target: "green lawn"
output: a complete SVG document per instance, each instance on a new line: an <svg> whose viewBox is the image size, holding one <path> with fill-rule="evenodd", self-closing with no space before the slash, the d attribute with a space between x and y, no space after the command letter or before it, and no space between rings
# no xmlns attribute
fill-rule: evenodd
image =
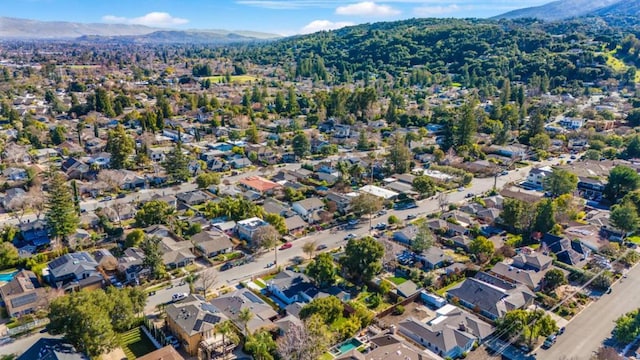
<svg viewBox="0 0 640 360"><path fill-rule="evenodd" d="M256 77L248 75L233 75L235 76L231 76L231 82L234 83L243 83L256 81L257 79ZM212 83L218 83L226 77L223 75L215 75L217 76L213 76L207 77L207 79L211 80Z"/></svg>
<svg viewBox="0 0 640 360"><path fill-rule="evenodd" d="M119 335L120 344L128 359L133 360L149 353L157 349L155 347L152 343L142 331L140 327L138 327L126 332Z"/></svg>
<svg viewBox="0 0 640 360"><path fill-rule="evenodd" d="M632 243L640 245L640 236L631 236L626 238L626 241L628 241Z"/></svg>
<svg viewBox="0 0 640 360"><path fill-rule="evenodd" d="M400 285L407 281L408 280L402 277L390 277L385 280L387 280L395 284L396 285Z"/></svg>
<svg viewBox="0 0 640 360"><path fill-rule="evenodd" d="M463 281L466 279L462 279L462 280L453 283L434 292L440 296L444 297L446 292L450 289L458 285Z"/></svg>
<svg viewBox="0 0 640 360"><path fill-rule="evenodd" d="M324 353L319 359L320 360L331 360L335 358L328 352Z"/></svg>
<svg viewBox="0 0 640 360"><path fill-rule="evenodd" d="M259 279L257 279L252 282L254 283L260 287L264 289L265 287L266 289L266 284L261 280Z"/></svg>

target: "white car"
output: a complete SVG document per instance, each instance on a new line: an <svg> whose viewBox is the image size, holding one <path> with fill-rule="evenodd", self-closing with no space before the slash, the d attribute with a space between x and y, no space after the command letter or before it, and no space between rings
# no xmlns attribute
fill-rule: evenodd
<svg viewBox="0 0 640 360"><path fill-rule="evenodd" d="M358 235L351 233L347 235L344 240L349 240L356 239Z"/></svg>
<svg viewBox="0 0 640 360"><path fill-rule="evenodd" d="M187 297L187 294L185 293L176 293L172 295L172 301L176 301L181 300Z"/></svg>

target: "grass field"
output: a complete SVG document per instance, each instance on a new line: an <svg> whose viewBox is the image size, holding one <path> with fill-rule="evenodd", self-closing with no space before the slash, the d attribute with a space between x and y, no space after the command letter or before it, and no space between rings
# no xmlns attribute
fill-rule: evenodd
<svg viewBox="0 0 640 360"><path fill-rule="evenodd" d="M617 54L617 49L615 49L604 53L607 59L607 65L611 67L615 71L621 73L626 71L628 67L623 61L615 57L616 52ZM635 82L640 82L640 71L636 71L635 78Z"/></svg>
<svg viewBox="0 0 640 360"><path fill-rule="evenodd" d="M386 279L388 280L396 285L400 285L407 281L408 280L402 277L390 277Z"/></svg>
<svg viewBox="0 0 640 360"><path fill-rule="evenodd" d="M234 83L243 83L256 81L257 79L256 77L248 75L233 75L235 76L231 76L231 82ZM218 83L226 77L223 75L215 75L217 76L213 76L207 77L207 79L211 80L212 83Z"/></svg>
<svg viewBox="0 0 640 360"><path fill-rule="evenodd" d="M119 335L120 344L128 359L133 360L144 355L156 350L156 348L142 331L140 327L138 327Z"/></svg>

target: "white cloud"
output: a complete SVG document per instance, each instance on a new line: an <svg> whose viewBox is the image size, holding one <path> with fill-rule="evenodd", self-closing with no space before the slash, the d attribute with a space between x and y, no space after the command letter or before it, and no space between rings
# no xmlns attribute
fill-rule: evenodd
<svg viewBox="0 0 640 360"><path fill-rule="evenodd" d="M335 13L339 15L354 16L384 17L399 15L402 12L388 5L380 5L370 1L365 1L358 3L342 6L337 7Z"/></svg>
<svg viewBox="0 0 640 360"><path fill-rule="evenodd" d="M106 15L102 17L102 21L109 23L142 25L149 26L168 27L186 24L190 21L189 20L172 16L168 13L164 12L151 12L140 17L130 18L122 17L111 15Z"/></svg>
<svg viewBox="0 0 640 360"><path fill-rule="evenodd" d="M315 20L304 26L300 31L300 33L306 34L326 30L333 30L348 26L355 25L351 22L334 22L327 20Z"/></svg>
<svg viewBox="0 0 640 360"><path fill-rule="evenodd" d="M426 17L431 17L454 13L464 9L463 8L455 4L444 6L426 6L414 8L414 12L417 16Z"/></svg>

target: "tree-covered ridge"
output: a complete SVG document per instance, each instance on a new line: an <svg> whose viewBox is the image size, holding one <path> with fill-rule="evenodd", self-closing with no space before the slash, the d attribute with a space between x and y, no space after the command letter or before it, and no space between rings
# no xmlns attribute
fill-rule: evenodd
<svg viewBox="0 0 640 360"><path fill-rule="evenodd" d="M297 76L324 78L324 70L319 63L334 73L336 81L363 78L376 74L401 75L413 67L422 66L432 74L456 74L456 80L467 86L476 86L501 76L509 78L513 81L526 81L536 76L554 78L559 82L575 80L590 81L609 77L611 71L606 65L606 58L600 54L602 42L592 40L597 34L604 43L621 41L617 32L605 24L591 25L578 22L546 23L533 20L499 21L464 19L412 19L403 21L366 24L336 30L289 38L269 44L249 48L238 58L263 64L299 65L291 73ZM306 64L304 69L300 69L299 64Z"/></svg>

